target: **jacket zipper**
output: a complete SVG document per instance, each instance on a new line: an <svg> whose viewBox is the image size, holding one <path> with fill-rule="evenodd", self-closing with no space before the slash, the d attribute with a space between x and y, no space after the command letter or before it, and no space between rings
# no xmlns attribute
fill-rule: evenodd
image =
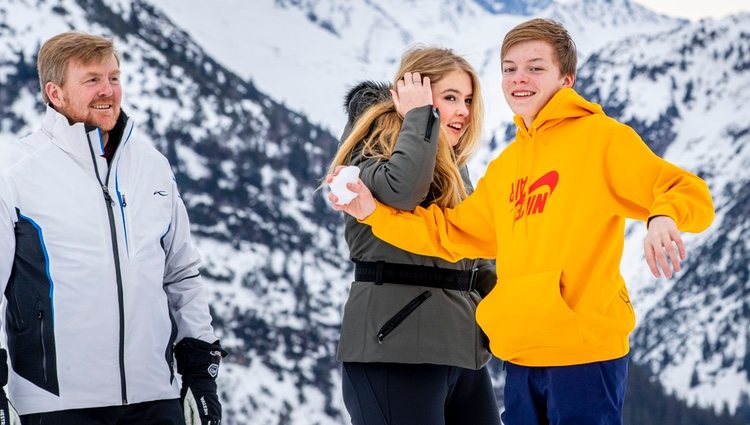
<svg viewBox="0 0 750 425"><path fill-rule="evenodd" d="M45 383L48 382L47 365L47 353L44 338L45 331L44 330L44 314L43 310L38 310L37 316L40 322L40 336L42 352L42 366L43 376Z"/></svg>
<svg viewBox="0 0 750 425"><path fill-rule="evenodd" d="M126 248L129 258L131 255L130 247L131 239L130 241L132 235L127 234L130 228L131 230L131 224L129 219L129 215L127 212L127 208L128 204L124 193L119 193L119 199L121 207L121 210Z"/></svg>
<svg viewBox="0 0 750 425"><path fill-rule="evenodd" d="M430 291L425 291L413 299L382 326L377 335L377 340L379 344L382 344L385 337L386 337L395 329L413 312L425 301L432 295Z"/></svg>
<svg viewBox="0 0 750 425"><path fill-rule="evenodd" d="M107 185L110 177L111 167L108 168L105 178L105 183L101 182L98 166L89 135L87 134L88 141L92 160L97 178L100 184L104 199L109 221L111 238L116 275L120 326L119 327L119 361L121 384L121 396L123 404L128 404L125 374L124 349L124 336L125 332L124 325L124 309L122 276L116 230L115 219L113 210L114 202Z"/></svg>
<svg viewBox="0 0 750 425"><path fill-rule="evenodd" d="M429 112L429 114L424 136L424 141L429 143L431 140L432 128L436 117L437 116L435 115L440 113L435 109L431 108Z"/></svg>

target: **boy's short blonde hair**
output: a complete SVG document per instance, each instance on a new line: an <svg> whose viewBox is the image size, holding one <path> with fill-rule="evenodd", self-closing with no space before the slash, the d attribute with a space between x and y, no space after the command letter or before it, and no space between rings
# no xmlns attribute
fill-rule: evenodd
<svg viewBox="0 0 750 425"><path fill-rule="evenodd" d="M519 43L529 41L535 41L539 40L547 42L552 46L562 76L569 75L575 77L577 64L577 50L575 44L567 30L558 22L552 20L537 18L521 23L509 31L504 38L501 50L501 62L510 48Z"/></svg>

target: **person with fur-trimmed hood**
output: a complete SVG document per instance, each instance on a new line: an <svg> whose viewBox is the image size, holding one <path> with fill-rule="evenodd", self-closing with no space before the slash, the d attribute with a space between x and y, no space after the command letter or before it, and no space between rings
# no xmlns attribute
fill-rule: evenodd
<svg viewBox="0 0 750 425"><path fill-rule="evenodd" d="M499 412L486 364L491 358L486 338L475 322L476 306L495 284L494 265L487 260L465 260L453 263L433 257L412 254L376 238L367 226L346 215L345 236L355 268L355 276L345 308L337 357L343 364L343 392L345 404L354 425L382 425L389 423L500 424ZM454 206L473 191L465 164L479 143L483 112L478 77L467 61L446 48L414 48L404 54L393 85L367 81L353 88L346 97L346 107L349 117L339 149L330 167L332 172L346 165L359 166L361 178L381 202L406 211L433 203L446 207Z"/></svg>

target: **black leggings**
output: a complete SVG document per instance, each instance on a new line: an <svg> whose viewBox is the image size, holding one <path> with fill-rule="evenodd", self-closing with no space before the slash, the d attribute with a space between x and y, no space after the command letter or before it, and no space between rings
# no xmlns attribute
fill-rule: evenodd
<svg viewBox="0 0 750 425"><path fill-rule="evenodd" d="M499 411L487 368L473 370L452 366L424 364L370 363L357 363L345 362L342 370L344 402L354 425L501 425Z"/></svg>
<svg viewBox="0 0 750 425"><path fill-rule="evenodd" d="M184 415L178 399L145 402L129 405L67 410L25 415L20 416L22 425L126 425L130 424L167 425L184 425Z"/></svg>

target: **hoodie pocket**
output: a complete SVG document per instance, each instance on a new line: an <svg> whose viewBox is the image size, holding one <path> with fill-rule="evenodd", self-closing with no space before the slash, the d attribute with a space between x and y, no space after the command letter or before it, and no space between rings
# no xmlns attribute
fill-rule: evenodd
<svg viewBox="0 0 750 425"><path fill-rule="evenodd" d="M431 296L431 291L425 291L413 299L400 310L383 325L378 332L376 337L379 344L382 344L384 339L391 333L410 315L425 301Z"/></svg>
<svg viewBox="0 0 750 425"><path fill-rule="evenodd" d="M480 304L477 310L477 321L488 336L493 353L505 360L512 359L515 354L525 350L544 347L574 347L585 342L580 321L561 296L560 287L561 269L547 271L506 278L500 278L496 286Z"/></svg>

